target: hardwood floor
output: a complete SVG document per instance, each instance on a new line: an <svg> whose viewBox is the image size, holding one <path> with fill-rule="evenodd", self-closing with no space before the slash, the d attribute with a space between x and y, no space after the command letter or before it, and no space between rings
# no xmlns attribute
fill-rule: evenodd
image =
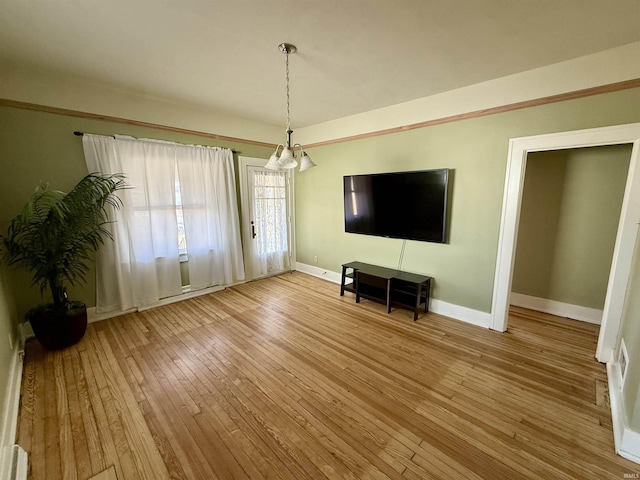
<svg viewBox="0 0 640 480"><path fill-rule="evenodd" d="M388 316L384 306L364 300L357 306L351 293L339 298L339 286L297 272L246 284L180 303L91 324L83 341L64 351L44 352L34 340L27 344L17 442L29 452L29 479L183 479L418 479L619 478L640 472L640 466L615 455L607 396L605 367L594 360L598 326L514 308L509 321L510 332L501 334L433 314L422 314L415 324L409 311L396 309Z"/></svg>

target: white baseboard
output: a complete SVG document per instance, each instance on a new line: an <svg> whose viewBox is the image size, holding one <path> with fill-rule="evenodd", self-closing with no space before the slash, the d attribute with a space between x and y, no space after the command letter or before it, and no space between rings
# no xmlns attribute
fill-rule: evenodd
<svg viewBox="0 0 640 480"><path fill-rule="evenodd" d="M23 448L16 444L13 446L12 457L11 476L7 478L9 478L12 480L27 480L28 474L28 454Z"/></svg>
<svg viewBox="0 0 640 480"><path fill-rule="evenodd" d="M158 307L167 305L223 290L231 285L226 285L224 286L215 286L197 290L191 291L187 288L183 288L183 293L179 295L164 298L155 304L137 308L133 308L123 311L97 312L96 307L87 307L87 319L88 323L96 322L138 311L143 311ZM245 282L243 281L233 284L234 285Z"/></svg>
<svg viewBox="0 0 640 480"><path fill-rule="evenodd" d="M479 311L432 298L429 304L429 311L481 327L489 328L491 315L488 313ZM297 262L295 270L320 278L330 281L337 284L341 284L341 273L336 272Z"/></svg>
<svg viewBox="0 0 640 480"><path fill-rule="evenodd" d="M435 313L478 326L486 328L490 328L491 314L466 307L431 298L429 310Z"/></svg>
<svg viewBox="0 0 640 480"><path fill-rule="evenodd" d="M329 270L298 262L296 262L296 270L310 275L330 281L339 285L341 282L341 273L334 272Z"/></svg>
<svg viewBox="0 0 640 480"><path fill-rule="evenodd" d="M120 312L121 311L113 312L101 313L97 313L95 305L94 307L87 307L87 322L92 323L97 322L111 318L122 315L134 312L138 310L134 308L124 311Z"/></svg>
<svg viewBox="0 0 640 480"><path fill-rule="evenodd" d="M615 449L617 454L640 465L640 433L630 429L628 425L625 413L622 392L622 377L619 364L615 361L613 351L611 357L607 364L607 373L612 419Z"/></svg>
<svg viewBox="0 0 640 480"><path fill-rule="evenodd" d="M600 325L602 320L603 310L596 309L531 296L512 292L510 295L510 304L516 306L564 317Z"/></svg>
<svg viewBox="0 0 640 480"><path fill-rule="evenodd" d="M13 347L12 358L9 373L10 378L7 386L4 411L2 413L0 463L0 478L10 478L13 467L14 446L16 438L20 399L23 364L24 351L22 342L19 339Z"/></svg>

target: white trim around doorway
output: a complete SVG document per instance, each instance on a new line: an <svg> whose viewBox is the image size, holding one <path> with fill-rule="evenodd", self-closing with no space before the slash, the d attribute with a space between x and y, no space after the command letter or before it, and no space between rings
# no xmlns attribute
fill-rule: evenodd
<svg viewBox="0 0 640 480"><path fill-rule="evenodd" d="M596 357L601 362L607 362L614 348L620 325L627 284L629 279L631 263L638 227L640 207L640 170L637 166L640 153L640 123L613 126L511 139L509 143L508 158L494 284L490 329L506 332L509 303L524 180L528 153L537 151L556 150L622 144L633 144L627 179L604 307Z"/></svg>

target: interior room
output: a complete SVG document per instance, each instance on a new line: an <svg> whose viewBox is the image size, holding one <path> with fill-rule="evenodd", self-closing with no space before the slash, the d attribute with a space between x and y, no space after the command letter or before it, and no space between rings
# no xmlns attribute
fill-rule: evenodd
<svg viewBox="0 0 640 480"><path fill-rule="evenodd" d="M0 22L0 479L353 479L638 478L640 472L640 144L640 5L636 0L496 1L296 2L291 1L61 2L8 0ZM60 323L35 321L42 304L83 316L77 338L59 345ZM98 183L97 214L76 224L71 221L73 192ZM86 245L89 251L59 260L63 274L28 269L66 241L71 251ZM43 224L37 250L14 251L18 225L30 232Z"/></svg>

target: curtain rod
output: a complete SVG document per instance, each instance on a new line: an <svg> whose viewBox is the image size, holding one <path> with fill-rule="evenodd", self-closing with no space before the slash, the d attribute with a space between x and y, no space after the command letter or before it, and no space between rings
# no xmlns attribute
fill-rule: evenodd
<svg viewBox="0 0 640 480"><path fill-rule="evenodd" d="M83 136L85 132L75 131L73 132L75 136ZM235 154L240 154L241 152L234 149L231 149L232 153ZM116 137L113 135L106 135L114 138Z"/></svg>

